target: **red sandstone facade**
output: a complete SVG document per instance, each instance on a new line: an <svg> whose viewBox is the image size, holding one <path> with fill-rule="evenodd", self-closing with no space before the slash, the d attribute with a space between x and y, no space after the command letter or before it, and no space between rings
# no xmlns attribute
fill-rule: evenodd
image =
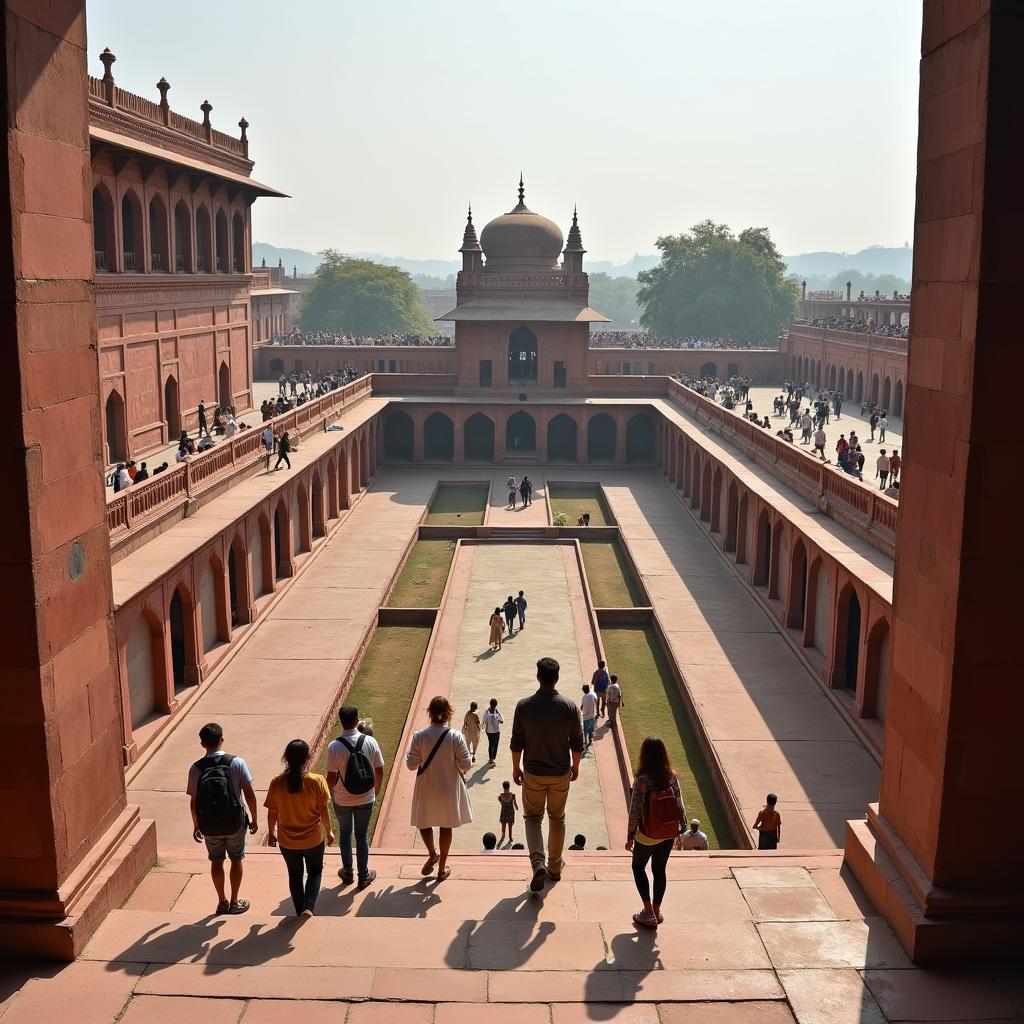
<svg viewBox="0 0 1024 1024"><path fill-rule="evenodd" d="M161 78L159 104L116 87L112 73L113 55L104 50L105 77L88 79L95 279L105 454L107 464L137 456L174 440L181 430L196 427L198 402L247 409L252 403L251 205L257 197L282 195L252 179L244 117L239 139L212 129L209 103L204 103L202 124L171 111L167 100L168 84Z"/></svg>

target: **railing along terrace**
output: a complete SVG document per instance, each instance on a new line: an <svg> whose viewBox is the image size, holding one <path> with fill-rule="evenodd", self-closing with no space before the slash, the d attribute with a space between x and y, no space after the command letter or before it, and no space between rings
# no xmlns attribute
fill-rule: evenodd
<svg viewBox="0 0 1024 1024"><path fill-rule="evenodd" d="M366 375L345 386L279 415L266 422L262 422L205 452L191 457L188 461L117 494L107 502L108 525L112 538L121 536L139 521L197 496L240 468L251 467L266 457L261 437L269 422L278 437L284 431L299 432L311 423L324 419L369 393L372 388L371 375Z"/></svg>
<svg viewBox="0 0 1024 1024"><path fill-rule="evenodd" d="M908 339L875 333L846 331L833 328L821 327L794 319L790 326L790 334L795 333L806 339L810 338L816 342L834 341L849 346L865 349L881 349L906 354L908 350Z"/></svg>
<svg viewBox="0 0 1024 1024"><path fill-rule="evenodd" d="M835 519L845 526L844 518L867 531L885 553L894 555L898 504L880 492L859 482L837 469L766 430L726 409L672 378L669 382L669 396L686 408L699 422L712 426L713 430L750 454L756 451L780 478L802 493L814 498L819 507L828 509Z"/></svg>

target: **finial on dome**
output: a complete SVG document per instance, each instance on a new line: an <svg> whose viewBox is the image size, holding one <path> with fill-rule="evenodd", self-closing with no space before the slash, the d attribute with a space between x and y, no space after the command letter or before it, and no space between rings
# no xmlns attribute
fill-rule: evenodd
<svg viewBox="0 0 1024 1024"><path fill-rule="evenodd" d="M481 248L478 240L472 220L472 216L471 203L468 208L466 225L463 242L460 252L480 252Z"/></svg>
<svg viewBox="0 0 1024 1024"><path fill-rule="evenodd" d="M582 268L582 256L586 251L583 247L576 206L574 204L572 223L566 239L566 244L563 254L567 261L566 269L575 272L580 272Z"/></svg>
<svg viewBox="0 0 1024 1024"><path fill-rule="evenodd" d="M519 178L518 194L519 206L525 205L525 191L522 171Z"/></svg>

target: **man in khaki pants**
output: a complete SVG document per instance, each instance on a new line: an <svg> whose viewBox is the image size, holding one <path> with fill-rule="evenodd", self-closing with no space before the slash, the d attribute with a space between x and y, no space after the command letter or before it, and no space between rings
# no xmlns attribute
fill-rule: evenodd
<svg viewBox="0 0 1024 1024"><path fill-rule="evenodd" d="M510 747L513 759L513 781L522 788L524 826L533 872L529 890L536 893L543 889L546 877L558 882L564 865L562 856L565 836L565 808L571 782L577 780L584 743L579 711L575 702L557 692L560 665L553 658L542 658L537 663L538 692L517 702L514 717ZM549 821L546 869L544 843L541 823L546 811Z"/></svg>

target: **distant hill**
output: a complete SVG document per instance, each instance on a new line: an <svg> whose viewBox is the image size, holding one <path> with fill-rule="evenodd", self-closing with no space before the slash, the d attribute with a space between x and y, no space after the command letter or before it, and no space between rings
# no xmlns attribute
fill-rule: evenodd
<svg viewBox="0 0 1024 1024"><path fill-rule="evenodd" d="M827 251L803 253L787 258L788 270L799 277L829 277L848 269L857 270L863 274L890 275L909 280L912 275L912 248L873 246L854 253Z"/></svg>

